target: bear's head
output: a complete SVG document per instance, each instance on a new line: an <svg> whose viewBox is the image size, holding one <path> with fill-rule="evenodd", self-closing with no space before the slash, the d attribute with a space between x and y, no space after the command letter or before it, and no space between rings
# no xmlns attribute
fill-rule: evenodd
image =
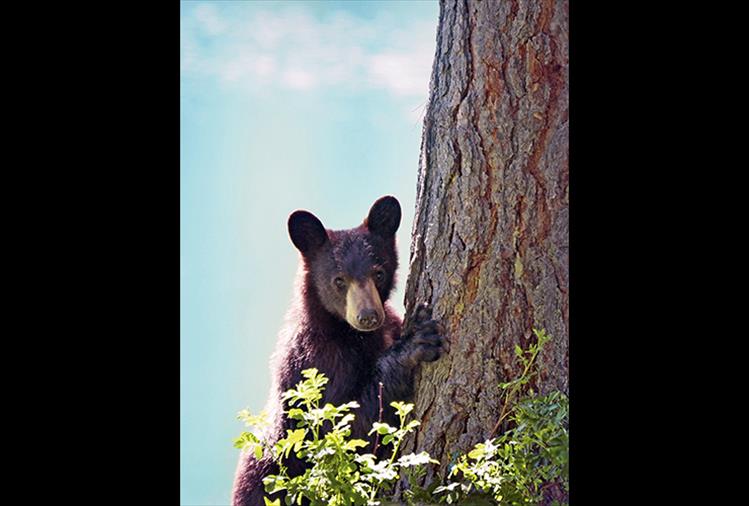
<svg viewBox="0 0 749 506"><path fill-rule="evenodd" d="M401 221L401 210L398 200L391 196L384 196L373 204L366 219L359 227L341 231L326 230L319 219L308 211L298 210L291 214L288 220L289 235L296 248L301 252L308 274L308 278L314 286L314 293L326 310L360 331L374 331L382 325L385 319L383 304L388 298L394 286L398 263L395 242L395 234Z"/></svg>

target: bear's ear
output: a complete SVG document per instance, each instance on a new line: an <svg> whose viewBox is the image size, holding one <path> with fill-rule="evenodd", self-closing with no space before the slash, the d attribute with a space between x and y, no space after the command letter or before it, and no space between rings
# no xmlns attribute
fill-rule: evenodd
<svg viewBox="0 0 749 506"><path fill-rule="evenodd" d="M389 196L384 196L379 199L372 205L365 223L370 232L377 234L383 237L390 237L394 235L399 226L401 218L401 210L399 202L395 197Z"/></svg>
<svg viewBox="0 0 749 506"><path fill-rule="evenodd" d="M311 253L323 245L328 239L327 233L319 219L307 211L299 210L294 212L289 216L288 223L288 229L290 237L294 245L302 254L306 255Z"/></svg>

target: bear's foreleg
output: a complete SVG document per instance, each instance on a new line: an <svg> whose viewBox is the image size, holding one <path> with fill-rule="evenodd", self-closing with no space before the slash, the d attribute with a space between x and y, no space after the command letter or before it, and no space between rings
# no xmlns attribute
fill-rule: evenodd
<svg viewBox="0 0 749 506"><path fill-rule="evenodd" d="M374 422L380 421L380 404L382 408L382 421L392 425L398 425L398 419L395 410L389 404L394 401L408 402L413 399L414 377L417 366L423 362L431 362L437 360L447 349L448 342L440 333L440 324L431 318L431 309L422 303L417 308L414 317L400 339L377 360L375 377L365 387L359 400L361 406L357 413L352 428L352 437L366 438ZM382 383L382 396L381 403L379 398L380 390L380 383Z"/></svg>

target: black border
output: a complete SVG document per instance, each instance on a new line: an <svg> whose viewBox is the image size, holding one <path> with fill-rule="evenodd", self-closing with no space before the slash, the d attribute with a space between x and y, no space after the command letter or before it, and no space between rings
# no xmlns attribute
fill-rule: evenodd
<svg viewBox="0 0 749 506"><path fill-rule="evenodd" d="M58 310L35 315L32 323L47 323L40 341L30 339L31 347L49 351L49 362L38 366L44 394L32 390L29 417L48 409L52 418L42 420L37 431L54 431L56 441L54 471L46 484L57 499L114 504L179 504L179 1L142 4L97 4L94 10L65 6L51 15L49 32L57 54L42 91L61 106L40 116L42 141L32 155L47 155L45 185L31 183L38 200L48 204L41 219L52 227L28 227L41 243L37 250L57 261L51 268L58 273L33 286ZM642 313L652 312L654 268L646 269L655 232L641 226L650 209L641 207L636 189L650 184L649 174L643 175L642 133L653 116L641 108L648 89L647 75L651 40L637 32L635 17L651 15L633 6L591 5L570 1L570 282L571 504L599 504L613 498L639 503L643 498L638 470L649 465L662 433L651 434L648 416L653 397L651 379L660 364L635 362L655 346L656 331L642 325Z"/></svg>

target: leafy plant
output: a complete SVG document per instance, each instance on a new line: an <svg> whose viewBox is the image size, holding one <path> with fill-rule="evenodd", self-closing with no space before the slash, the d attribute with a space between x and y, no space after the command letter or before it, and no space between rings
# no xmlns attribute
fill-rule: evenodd
<svg viewBox="0 0 749 506"><path fill-rule="evenodd" d="M294 388L284 393L283 400L288 403L287 417L297 420L296 429L288 430L286 436L275 443L269 451L279 467L279 474L267 476L263 481L267 494L286 491L286 504L301 504L304 497L313 504L348 505L377 505L382 491L391 489L403 468L412 477L424 472L419 468L428 463L438 463L425 452L397 457L400 446L406 435L414 431L419 424L416 420L406 421L414 405L397 401L390 404L399 416L399 427L394 427L382 422L375 422L369 435L376 433L382 437L381 445L392 445L391 457L381 460L371 453L359 454L358 449L368 447L369 442L361 439L351 439L351 422L356 418L352 411L360 406L355 400L336 407L329 403L321 407L320 403L327 378L315 369L308 369L302 372L305 379ZM250 448L261 457L264 452L257 449L262 443L253 434L243 433L234 445L241 448ZM285 461L291 454L307 463L304 474L290 477ZM266 498L266 504L280 504L280 500L271 501ZM244 421L259 422L245 414Z"/></svg>
<svg viewBox="0 0 749 506"><path fill-rule="evenodd" d="M427 464L439 464L427 452L398 456L403 439L420 425L418 420L407 420L415 405L402 402L391 403L399 418L398 428L376 421L368 435L376 435L377 443L391 447L390 456L380 460L374 453L358 453L369 445L368 441L351 438L351 426L359 404L354 401L337 406L328 403L320 406L328 379L314 368L303 371L304 380L283 394L282 400L288 405L287 416L296 421L296 429L286 430L286 436L269 447L258 434L268 425L265 414L254 416L244 409L237 417L253 430L242 433L235 441L235 447L252 451L257 459L268 455L279 465L279 472L264 479L265 491L269 494L286 491L286 505L299 504L306 498L313 505L377 505L392 492L393 485L402 477L411 486L402 492L409 505L415 502L479 503L483 501L503 505L520 505L537 504L568 489L568 398L557 390L545 395L536 394L528 385L539 372L537 358L550 337L542 330L533 329L538 340L525 350L516 345L515 354L523 371L517 378L499 385L502 390L502 407L497 421L487 440L474 446L467 454L458 456L448 475L446 484L432 483L421 486ZM286 464L289 457L304 460L306 467L304 474L290 477ZM265 498L266 506L280 506L282 501ZM499 437L493 437L498 428L509 426Z"/></svg>
<svg viewBox="0 0 749 506"><path fill-rule="evenodd" d="M470 494L491 495L494 500L503 505L538 504L543 500L544 487L558 486L568 490L568 432L564 425L568 415L568 398L558 391L551 394L525 399L518 405L512 419L518 425L497 438L477 444L468 454L460 457L448 476L463 478L436 489L435 494L444 493L443 501L453 503Z"/></svg>
<svg viewBox="0 0 749 506"><path fill-rule="evenodd" d="M252 431L243 431L240 435L234 442L234 447L242 450L246 449L253 452L258 461L263 457L263 444L261 438ZM268 426L267 413L262 412L258 415L252 415L246 408L238 413L237 418L245 423L247 427L256 429L258 433Z"/></svg>
<svg viewBox="0 0 749 506"><path fill-rule="evenodd" d="M499 418L490 435L490 439L495 434L500 425L512 412L512 410L517 403L517 399L523 387L529 383L538 373L536 359L546 342L550 341L550 336L546 335L545 330L532 329L537 338L537 342L530 344L528 350L523 350L520 346L516 344L514 350L516 356L520 362L523 370L519 376L511 381L499 384L499 388L503 390L501 401L502 409ZM534 395L531 389L530 395Z"/></svg>
<svg viewBox="0 0 749 506"><path fill-rule="evenodd" d="M534 394L532 388L526 396L520 396L521 389L538 372L536 358L549 338L544 331L533 330L539 340L524 351L517 345L515 352L524 370L518 378L499 385L505 392L502 411L494 431L506 417L511 423L512 427L496 438L478 444L466 455L460 456L448 475L453 481L434 490L436 495L440 495L443 502L454 503L471 495L490 496L501 505L539 504L544 498L544 490L553 487L568 489L568 398L557 390L543 396Z"/></svg>

